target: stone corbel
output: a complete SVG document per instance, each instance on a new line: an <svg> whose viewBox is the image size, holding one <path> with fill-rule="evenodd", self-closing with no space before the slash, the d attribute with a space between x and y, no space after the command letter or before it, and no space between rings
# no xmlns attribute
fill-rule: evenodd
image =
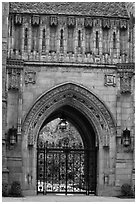
<svg viewBox="0 0 137 204"><path fill-rule="evenodd" d="M33 26L39 26L40 20L40 19L39 15L33 15L32 17L32 21L31 21Z"/></svg>
<svg viewBox="0 0 137 204"><path fill-rule="evenodd" d="M57 26L58 24L58 20L57 16L51 16L49 22L51 27L52 26Z"/></svg>
<svg viewBox="0 0 137 204"><path fill-rule="evenodd" d="M108 19L103 19L102 22L102 27L105 29L109 29L110 27L110 20Z"/></svg>
<svg viewBox="0 0 137 204"><path fill-rule="evenodd" d="M86 17L84 20L84 26L87 28L92 28L93 24L93 19L89 17Z"/></svg>
<svg viewBox="0 0 137 204"><path fill-rule="evenodd" d="M73 16L67 18L67 23L68 27L74 27L76 23L76 21L75 17L71 17Z"/></svg>
<svg viewBox="0 0 137 204"><path fill-rule="evenodd" d="M22 23L22 15L20 14L16 14L14 18L14 21L15 25L21 25Z"/></svg>

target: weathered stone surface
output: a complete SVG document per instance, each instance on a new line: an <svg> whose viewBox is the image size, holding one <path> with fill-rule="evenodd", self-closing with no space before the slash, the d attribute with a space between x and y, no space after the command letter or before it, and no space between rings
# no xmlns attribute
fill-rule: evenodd
<svg viewBox="0 0 137 204"><path fill-rule="evenodd" d="M128 38L130 30L134 34L130 24L129 16L132 15L127 12L124 2L88 2L82 3L76 2L64 3L58 2L38 2L34 3L14 2L10 2L9 28L9 32L6 31L4 26L3 51L3 68L5 71L6 59L7 56L7 77L3 77L3 84L8 93L3 92L4 112L7 108L7 129L13 124L20 128L19 140L15 146L8 147L7 150L9 173L9 184L15 179L21 181L23 190L35 194L36 190L37 172L37 139L41 126L49 116L57 111L60 107L68 105L79 111L89 122L95 133L98 138L97 144L98 148L97 173L98 171L97 186L97 195L117 195L121 185L126 182L130 183L132 178L133 159L134 130L134 87L134 66L133 59L134 55L133 50L133 38L130 43ZM74 37L73 41L74 49L74 53L68 53L67 42L68 30L68 26L72 26L74 30ZM130 130L132 141L130 147L124 147L121 143L121 139L123 131L126 127ZM121 48L120 35L121 29L125 29L126 37L127 52L126 56L122 56L120 52ZM56 52L49 52L51 41L50 31L51 27L56 27ZM91 29L91 52L86 54L86 29ZM108 53L104 53L104 28L108 29L109 37L109 46ZM28 46L24 47L25 29L28 28L27 45ZM43 39L42 33L45 28L45 44L44 53L42 46ZM116 49L113 49L113 33L116 32ZM63 49L60 47L61 29L63 30ZM8 45L8 56L6 49L6 32L9 34ZM13 73L19 68L19 82ZM33 40L38 42L37 49L33 49L32 42ZM83 127L84 121L78 125L88 130L87 126ZM31 175L31 183L28 182L28 175ZM15 90L16 84L17 80L20 86ZM20 44L15 45L20 36ZM108 182L105 183L105 176L108 176ZM13 74L11 78L9 76L10 72ZM37 41L32 35L37 36ZM78 48L78 42L82 44ZM5 85L6 78L9 80ZM8 89L10 83L12 88ZM17 35L19 30L21 35ZM33 33L36 29L38 33ZM126 75L127 80L123 79ZM6 105L6 96L7 97L7 107ZM2 145L6 144L5 140ZM73 113L66 113L71 115Z"/></svg>

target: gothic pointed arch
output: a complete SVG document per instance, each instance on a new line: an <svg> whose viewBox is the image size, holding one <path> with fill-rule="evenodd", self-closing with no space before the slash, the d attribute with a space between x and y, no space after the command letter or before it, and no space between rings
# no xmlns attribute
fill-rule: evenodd
<svg viewBox="0 0 137 204"><path fill-rule="evenodd" d="M115 127L115 123L111 113L104 103L93 93L90 90L83 86L77 84L71 83L66 83L56 86L40 96L33 105L26 116L22 126L23 136L23 141L28 145L32 145L30 146L36 145L37 137L38 137L38 133L43 123L48 116L53 112L59 108L63 106L68 105L73 108L76 109L84 115L92 126L98 139L99 144L103 146L110 146L110 140L111 136L115 141L116 132Z"/></svg>

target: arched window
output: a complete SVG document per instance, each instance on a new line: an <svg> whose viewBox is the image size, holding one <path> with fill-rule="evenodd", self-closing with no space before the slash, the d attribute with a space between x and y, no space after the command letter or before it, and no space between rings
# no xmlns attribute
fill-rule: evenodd
<svg viewBox="0 0 137 204"><path fill-rule="evenodd" d="M81 31L79 29L78 34L78 47L81 47Z"/></svg>
<svg viewBox="0 0 137 204"><path fill-rule="evenodd" d="M10 38L12 35L12 16L10 19Z"/></svg>
<svg viewBox="0 0 137 204"><path fill-rule="evenodd" d="M50 29L50 52L56 52L56 27L55 26L51 26Z"/></svg>
<svg viewBox="0 0 137 204"><path fill-rule="evenodd" d="M68 27L68 43L67 41L68 52L72 52L73 54L74 50L74 46L73 48L74 44L73 42L74 28L72 27Z"/></svg>
<svg viewBox="0 0 137 204"><path fill-rule="evenodd" d="M96 48L99 48L99 42L98 31L96 31Z"/></svg>
<svg viewBox="0 0 137 204"><path fill-rule="evenodd" d="M45 51L45 40L46 38L45 35L46 37L45 33L45 29L43 29L42 36L42 51Z"/></svg>
<svg viewBox="0 0 137 204"><path fill-rule="evenodd" d="M106 29L103 29L103 52L105 53L109 53L109 31L106 27Z"/></svg>
<svg viewBox="0 0 137 204"><path fill-rule="evenodd" d="M114 31L113 36L113 49L116 49L116 33Z"/></svg>
<svg viewBox="0 0 137 204"><path fill-rule="evenodd" d="M86 28L85 33L85 51L86 53L90 53L91 51L91 29L90 28Z"/></svg>
<svg viewBox="0 0 137 204"><path fill-rule="evenodd" d="M33 27L32 28L32 47L31 51L35 51L34 50L38 52L39 44L38 45L39 41L39 27L35 26Z"/></svg>
<svg viewBox="0 0 137 204"><path fill-rule="evenodd" d="M60 41L60 47L63 48L63 29L61 29L61 30L60 34L61 32Z"/></svg>
<svg viewBox="0 0 137 204"><path fill-rule="evenodd" d="M14 45L14 50L18 50L20 53L21 49L21 26L20 25L16 25L15 28L15 32Z"/></svg>
<svg viewBox="0 0 137 204"><path fill-rule="evenodd" d="M25 29L24 44L24 48L26 51L28 44L28 28Z"/></svg>
<svg viewBox="0 0 137 204"><path fill-rule="evenodd" d="M127 31L123 29L121 29L120 32L120 52L121 54L125 54L126 53L127 45Z"/></svg>

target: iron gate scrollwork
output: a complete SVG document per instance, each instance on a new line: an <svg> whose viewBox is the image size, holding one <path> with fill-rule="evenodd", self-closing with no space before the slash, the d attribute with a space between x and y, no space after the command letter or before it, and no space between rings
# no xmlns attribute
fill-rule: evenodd
<svg viewBox="0 0 137 204"><path fill-rule="evenodd" d="M57 146L54 143L50 144L48 142L44 143L40 142L42 143L38 144L37 151L37 193L44 193L42 194L51 193L66 193L64 194L73 193L82 193L89 194L94 193L95 195L96 181L96 155L95 150L91 149L84 149L81 143L79 145L75 145L75 143L72 147L66 146L68 145L61 146L61 144Z"/></svg>

